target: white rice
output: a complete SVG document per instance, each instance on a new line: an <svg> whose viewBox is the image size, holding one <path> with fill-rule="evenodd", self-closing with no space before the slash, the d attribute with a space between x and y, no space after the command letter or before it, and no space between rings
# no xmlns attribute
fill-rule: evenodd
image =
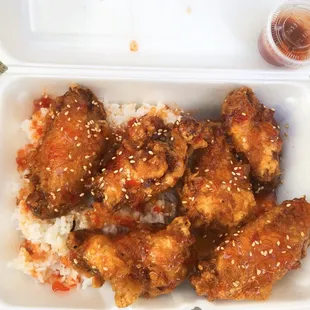
<svg viewBox="0 0 310 310"><path fill-rule="evenodd" d="M85 288L91 286L91 280L81 276L72 268L60 262L61 258L65 258L68 253L68 249L66 245L66 240L68 235L74 226L74 230L83 229L87 229L91 225L87 221L85 214L73 211L69 214L53 220L41 220L33 216L26 206L25 197L19 197L22 198L17 207L13 217L17 224L17 229L22 233L22 238L31 242L38 247L38 250L46 254L44 260L32 260L25 248L21 247L18 256L9 266L20 270L27 274L34 276L40 283L49 282L49 278L55 275L59 275L60 281L66 284L70 283L78 287ZM134 103L121 105L117 104L104 104L107 114L107 119L111 127L117 127L125 125L132 118L139 118L148 113L156 114L160 113L166 123L173 123L180 119L180 112L171 110L164 105L160 103L156 106L152 106L148 104L144 104L139 107ZM32 119L27 119L21 124L21 128L28 138L28 142L34 145L38 144L40 137L36 129L36 126L44 127L45 121L45 117L49 110L45 108L41 108L40 110L33 114ZM169 217L175 217L175 203L170 193L170 214L154 212L153 207L150 203L147 207L148 212L143 214L136 212L133 216L142 223L165 223ZM108 225L103 228L103 232L109 234L117 234L118 228L114 225ZM162 196L155 204L160 206L164 205L166 197ZM28 180L23 177L28 173L24 171L21 176L24 180L24 186L27 187Z"/></svg>

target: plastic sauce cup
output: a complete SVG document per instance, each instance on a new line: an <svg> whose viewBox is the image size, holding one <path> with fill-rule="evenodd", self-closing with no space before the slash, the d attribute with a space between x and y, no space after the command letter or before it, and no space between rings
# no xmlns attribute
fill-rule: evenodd
<svg viewBox="0 0 310 310"><path fill-rule="evenodd" d="M310 64L310 1L302 0L304 1L289 1L283 4L270 14L267 24L260 34L258 42L258 49L263 59L269 63L276 66L285 66L294 68Z"/></svg>

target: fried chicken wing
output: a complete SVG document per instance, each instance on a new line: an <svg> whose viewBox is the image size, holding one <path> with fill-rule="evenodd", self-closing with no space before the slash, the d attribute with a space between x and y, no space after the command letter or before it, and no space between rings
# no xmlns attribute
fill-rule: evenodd
<svg viewBox="0 0 310 310"><path fill-rule="evenodd" d="M129 122L129 126L127 136L123 138L121 145L112 161L108 164L104 172L96 178L94 191L97 200L103 202L104 207L110 208L127 205L134 209L142 202L150 199L160 193L174 186L178 180L182 177L185 170L188 156L190 150L189 145L198 146L207 145L206 141L200 137L200 124L192 119L184 118L179 122L174 125L170 124L166 125L160 116L147 115L139 119L135 119Z"/></svg>
<svg viewBox="0 0 310 310"><path fill-rule="evenodd" d="M181 192L181 199L187 215L195 228L211 228L226 229L235 227L248 218L252 213L255 206L255 201L248 178L250 166L238 160L231 150L224 133L221 123L215 122L209 122L206 129L210 140L207 148L196 150L193 156L193 170L188 172L185 178L184 186Z"/></svg>
<svg viewBox="0 0 310 310"><path fill-rule="evenodd" d="M230 93L226 98L222 106L222 116L227 132L231 137L237 151L245 155L251 166L253 176L259 181L265 183L278 181L277 180L280 175L279 157L282 147L282 142L277 124L274 118L274 111L262 105L256 97L251 89L245 86Z"/></svg>
<svg viewBox="0 0 310 310"><path fill-rule="evenodd" d="M165 229L138 228L126 234L114 236L107 236L97 233L86 231L82 231L72 232L69 236L67 244L70 250L70 258L75 268L79 271L83 271L85 275L92 276L101 277L102 282L106 280L111 282L112 287L115 292L115 300L118 307L125 307L133 303L139 296L152 297L169 293L186 278L193 264L192 257L192 246L194 239L190 232L190 221L185 217L178 217Z"/></svg>
<svg viewBox="0 0 310 310"><path fill-rule="evenodd" d="M267 212L256 220L243 227L242 230L232 235L221 245L217 249L210 259L200 261L198 265L198 274L192 276L190 280L198 295L206 296L210 301L218 299L227 299L238 300L242 299L259 300L267 299L271 293L272 287L275 282L280 279L289 271L300 267L300 261L306 254L306 250L309 244L310 228L310 204L303 199L293 199L295 200L283 202L281 206L276 207Z"/></svg>
<svg viewBox="0 0 310 310"><path fill-rule="evenodd" d="M98 169L100 161L106 147L106 138L108 134L108 128L105 119L106 115L101 102L100 103L90 90L76 86L71 88L65 95L56 99L55 107L51 110L47 127L40 143L38 147L30 160L30 173L29 177L33 187L33 192L27 197L27 203L34 215L42 219L54 218L65 214L74 208L87 193L87 187L90 179Z"/></svg>

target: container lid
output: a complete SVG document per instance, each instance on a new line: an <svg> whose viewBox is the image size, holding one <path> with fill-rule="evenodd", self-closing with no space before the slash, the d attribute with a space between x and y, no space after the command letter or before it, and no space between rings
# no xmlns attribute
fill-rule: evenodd
<svg viewBox="0 0 310 310"><path fill-rule="evenodd" d="M257 41L259 34L266 23L269 14L282 0L265 0L257 1L235 0L210 1L200 0L91 0L53 0L0 0L1 7L0 14L0 37L1 45L6 54L10 56L8 65L19 63L36 65L40 64L76 66L134 66L215 69L278 70L286 70L273 67L262 60L257 48Z"/></svg>

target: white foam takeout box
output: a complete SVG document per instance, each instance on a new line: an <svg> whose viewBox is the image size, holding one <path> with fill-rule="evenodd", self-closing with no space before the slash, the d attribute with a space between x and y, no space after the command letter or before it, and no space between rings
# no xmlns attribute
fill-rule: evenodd
<svg viewBox="0 0 310 310"><path fill-rule="evenodd" d="M89 87L105 102L176 102L184 109L195 113L200 117L207 115L218 117L221 103L229 91L242 85L252 87L261 101L276 110L276 117L282 129L282 134L288 133L288 137L284 137L284 145L282 166L284 184L278 189L279 201L310 194L309 134L310 130L310 94L309 67L294 71L270 66L261 59L257 49L257 38L271 10L279 4L279 0L263 0L257 1L235 0L208 1L202 0L53 0L0 0L0 60L8 66L8 71L0 76L0 190L0 308L30 308L35 309L54 308L77 309L115 309L113 293L107 283L103 288L74 291L67 293L54 293L49 285L36 284L32 278L12 269L8 269L7 264L18 254L19 236L11 219L15 206L15 199L12 193L12 185L19 180L15 162L16 151L25 143L25 138L20 129L20 123L31 115L32 100L40 96L43 90L55 95L62 95L72 82ZM240 309L310 309L310 256L303 260L301 269L289 273L275 285L270 300L263 302L209 302L195 294L194 290L185 282L171 294L148 300L141 298L130 308L135 309L180 309L189 310L194 308L223 310ZM138 52L131 52L129 46L132 39L138 43Z"/></svg>

